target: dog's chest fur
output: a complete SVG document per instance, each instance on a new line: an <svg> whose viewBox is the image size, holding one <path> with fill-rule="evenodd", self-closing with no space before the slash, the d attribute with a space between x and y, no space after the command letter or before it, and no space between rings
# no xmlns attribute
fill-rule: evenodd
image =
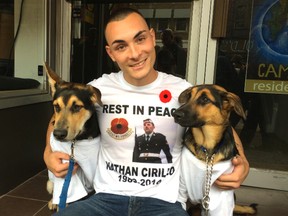
<svg viewBox="0 0 288 216"><path fill-rule="evenodd" d="M209 158L214 154L215 154L214 159L214 163L221 161L230 159L238 153L233 135L232 128L231 126L228 126L224 132L222 137L220 141L214 148L210 148L210 149L205 147L200 143L196 143L195 136L190 128L187 130L184 136L184 144L199 160L206 161L206 157L208 156Z"/></svg>

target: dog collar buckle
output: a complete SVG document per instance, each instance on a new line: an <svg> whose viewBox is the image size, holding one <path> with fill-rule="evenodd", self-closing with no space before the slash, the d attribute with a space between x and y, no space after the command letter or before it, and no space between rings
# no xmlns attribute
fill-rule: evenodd
<svg viewBox="0 0 288 216"><path fill-rule="evenodd" d="M206 155L207 153L207 149L203 146L200 147L201 151L203 151Z"/></svg>

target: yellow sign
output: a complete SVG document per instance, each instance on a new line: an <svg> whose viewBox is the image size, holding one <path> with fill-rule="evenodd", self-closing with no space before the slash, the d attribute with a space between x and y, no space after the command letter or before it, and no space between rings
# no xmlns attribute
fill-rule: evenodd
<svg viewBox="0 0 288 216"><path fill-rule="evenodd" d="M278 94L288 94L288 81L284 81L268 80L249 79L246 79L245 86L245 90L248 92L269 93Z"/></svg>

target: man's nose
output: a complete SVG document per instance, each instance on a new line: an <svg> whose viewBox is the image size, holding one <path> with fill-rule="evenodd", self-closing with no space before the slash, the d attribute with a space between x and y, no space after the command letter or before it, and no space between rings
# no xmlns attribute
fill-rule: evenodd
<svg viewBox="0 0 288 216"><path fill-rule="evenodd" d="M137 59L138 59L140 54L140 50L138 46L136 45L131 45L130 48L130 58Z"/></svg>

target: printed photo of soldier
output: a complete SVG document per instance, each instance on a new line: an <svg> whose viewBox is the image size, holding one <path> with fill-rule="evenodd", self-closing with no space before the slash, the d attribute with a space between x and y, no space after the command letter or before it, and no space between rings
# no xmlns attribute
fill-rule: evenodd
<svg viewBox="0 0 288 216"><path fill-rule="evenodd" d="M162 134L154 131L155 127L155 126L152 120L148 118L148 119L143 120L143 126L144 134L143 134L139 136L135 135L135 145L133 155L133 162L152 163L162 163L162 157L165 155L168 163L172 163L172 156L170 152L170 148L166 138L167 137Z"/></svg>

